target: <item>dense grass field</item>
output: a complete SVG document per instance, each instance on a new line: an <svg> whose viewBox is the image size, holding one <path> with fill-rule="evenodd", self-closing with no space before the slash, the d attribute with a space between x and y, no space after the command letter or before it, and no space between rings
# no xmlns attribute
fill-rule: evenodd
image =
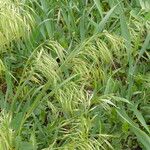
<svg viewBox="0 0 150 150"><path fill-rule="evenodd" d="M150 0L0 0L0 150L150 150Z"/></svg>

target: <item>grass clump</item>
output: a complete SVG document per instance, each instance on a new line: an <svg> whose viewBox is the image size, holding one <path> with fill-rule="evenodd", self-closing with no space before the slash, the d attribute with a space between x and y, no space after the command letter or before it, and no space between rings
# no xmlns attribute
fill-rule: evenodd
<svg viewBox="0 0 150 150"><path fill-rule="evenodd" d="M88 1L79 1L73 0L69 1L37 0L39 1L17 0L0 0L0 86L0 150L83 150L136 149L140 149L149 150L150 146L149 109L149 96L150 82L149 74L150 25L149 0L141 1L128 1L106 0L102 2L98 0Z"/></svg>

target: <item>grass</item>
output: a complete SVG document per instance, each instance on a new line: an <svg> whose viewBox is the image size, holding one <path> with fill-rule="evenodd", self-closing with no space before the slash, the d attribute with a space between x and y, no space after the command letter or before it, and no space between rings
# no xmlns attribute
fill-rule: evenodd
<svg viewBox="0 0 150 150"><path fill-rule="evenodd" d="M64 0L60 1L50 0L0 0L0 150L102 150L110 150L108 149L121 150L138 149L149 150L150 146L150 103L149 99L150 81L149 63L150 59L150 5L149 0L124 0L120 1L116 0L106 0L102 1L96 0L90 1Z"/></svg>

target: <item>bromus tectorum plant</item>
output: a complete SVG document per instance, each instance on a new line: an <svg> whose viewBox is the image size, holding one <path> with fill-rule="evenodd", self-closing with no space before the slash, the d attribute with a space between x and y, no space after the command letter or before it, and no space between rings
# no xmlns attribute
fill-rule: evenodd
<svg viewBox="0 0 150 150"><path fill-rule="evenodd" d="M149 0L124 0L120 1L116 0L88 0L84 1L78 0L57 0L0 0L0 150L107 150L111 149L118 150L141 150L149 150L150 146L150 104L149 100L150 80L150 55L149 51L150 47L150 5Z"/></svg>
<svg viewBox="0 0 150 150"><path fill-rule="evenodd" d="M1 0L0 3L0 39L0 45L1 51L2 53L4 49L5 51L5 47L9 49L10 46L14 44L14 42L19 40L20 39L25 39L23 38L28 36L26 35L28 35L30 30L31 30L30 26L33 22L32 17L28 14L30 13L26 12L20 5L22 4L12 2L11 0Z"/></svg>

